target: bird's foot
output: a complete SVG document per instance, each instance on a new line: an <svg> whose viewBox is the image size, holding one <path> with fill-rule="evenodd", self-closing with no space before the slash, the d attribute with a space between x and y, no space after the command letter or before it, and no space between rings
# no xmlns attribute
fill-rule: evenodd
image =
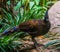
<svg viewBox="0 0 60 52"><path fill-rule="evenodd" d="M34 46L37 47L44 47L44 45L42 44L34 43Z"/></svg>
<svg viewBox="0 0 60 52"><path fill-rule="evenodd" d="M37 44L38 47L44 47L44 45L42 44Z"/></svg>

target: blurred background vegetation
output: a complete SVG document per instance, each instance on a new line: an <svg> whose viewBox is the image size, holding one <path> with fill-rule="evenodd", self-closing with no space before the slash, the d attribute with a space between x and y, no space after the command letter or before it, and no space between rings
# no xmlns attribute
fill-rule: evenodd
<svg viewBox="0 0 60 52"><path fill-rule="evenodd" d="M49 9L54 3L57 2L58 0L0 0L0 33L2 33L3 31L8 29L8 30L12 28L15 26L19 25L21 23L27 20L31 20L31 19L43 19L44 16L47 9ZM16 32L8 36L5 36L3 38L0 38L0 50L1 50L1 52L7 52L10 51L10 52L13 52L16 51L16 52L19 52L19 50L17 49L18 46L22 45L22 42L20 41L23 39L22 37L24 37L25 33L22 32ZM16 44L15 41L19 41L19 43L18 42ZM52 44L54 44L53 42ZM50 44L50 43L49 44ZM48 45L48 44L47 44ZM15 49L16 48L16 49Z"/></svg>

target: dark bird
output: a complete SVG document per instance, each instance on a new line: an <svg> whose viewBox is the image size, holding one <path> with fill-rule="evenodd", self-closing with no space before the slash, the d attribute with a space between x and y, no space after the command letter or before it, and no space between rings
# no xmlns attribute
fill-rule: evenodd
<svg viewBox="0 0 60 52"><path fill-rule="evenodd" d="M35 46L37 46L37 43L35 39L34 38L38 36L42 36L46 34L46 32L47 34L49 30L51 25L49 21L48 12L47 10L46 12L43 20L38 19L40 20L31 20L24 22L17 26L12 29L8 30L6 30L1 34L3 35L7 34L7 35L14 32L19 31L25 32L30 34L32 38L32 42L33 41Z"/></svg>

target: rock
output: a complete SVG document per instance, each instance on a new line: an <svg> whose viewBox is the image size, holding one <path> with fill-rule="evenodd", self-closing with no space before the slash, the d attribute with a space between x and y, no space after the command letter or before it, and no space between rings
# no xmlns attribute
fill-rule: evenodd
<svg viewBox="0 0 60 52"><path fill-rule="evenodd" d="M60 1L56 2L49 10L48 12L50 23L51 21L51 29L50 30L51 34L57 34L55 33L60 34Z"/></svg>

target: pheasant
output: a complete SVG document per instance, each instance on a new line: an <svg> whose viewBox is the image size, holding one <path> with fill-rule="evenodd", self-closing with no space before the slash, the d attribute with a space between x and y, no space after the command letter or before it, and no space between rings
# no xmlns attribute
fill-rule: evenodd
<svg viewBox="0 0 60 52"><path fill-rule="evenodd" d="M18 31L22 32L20 31L24 32L29 33L27 34L31 35L32 41L33 41L35 46L37 46L37 41L36 43L35 37L40 36L42 36L46 34L46 32L47 34L51 26L48 15L48 9L45 14L44 19L42 20L38 19L40 20L32 20L26 21L15 27L9 30L6 30L1 34L4 35L6 34L7 35L14 32Z"/></svg>

